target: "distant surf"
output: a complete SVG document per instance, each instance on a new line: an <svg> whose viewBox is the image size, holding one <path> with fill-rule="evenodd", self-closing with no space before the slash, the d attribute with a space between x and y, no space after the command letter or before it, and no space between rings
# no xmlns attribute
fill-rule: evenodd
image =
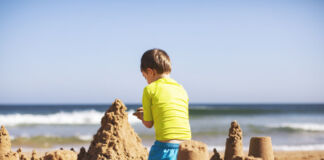
<svg viewBox="0 0 324 160"><path fill-rule="evenodd" d="M50 114L26 114L22 113L4 114L0 114L0 125L13 126L39 125L96 125L100 124L101 119L104 113L93 109L89 110L73 111L70 112L62 111L56 113ZM140 122L136 117L132 116L132 113L134 113L134 110L131 110L128 112L129 116L129 121L131 124Z"/></svg>
<svg viewBox="0 0 324 160"><path fill-rule="evenodd" d="M269 125L266 127L280 129L286 130L285 129L289 130L302 131L307 131L320 132L324 132L324 124L314 123L280 123L282 124L277 124Z"/></svg>

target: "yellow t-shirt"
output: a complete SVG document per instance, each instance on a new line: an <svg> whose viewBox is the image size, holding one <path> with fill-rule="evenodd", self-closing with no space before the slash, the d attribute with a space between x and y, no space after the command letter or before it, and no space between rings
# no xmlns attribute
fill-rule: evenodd
<svg viewBox="0 0 324 160"><path fill-rule="evenodd" d="M144 121L153 121L155 132L156 139L161 141L174 139L183 140L191 140L191 133L189 121L188 104L189 99L187 94L183 87L174 80L170 78L160 78L145 87L143 93L143 98L142 100L144 113L143 117Z"/></svg>

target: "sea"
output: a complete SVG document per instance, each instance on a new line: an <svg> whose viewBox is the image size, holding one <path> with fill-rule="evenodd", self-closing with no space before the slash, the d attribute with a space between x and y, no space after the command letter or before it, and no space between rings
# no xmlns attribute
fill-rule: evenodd
<svg viewBox="0 0 324 160"><path fill-rule="evenodd" d="M231 122L236 120L242 128L243 134L243 142L244 150L248 150L250 137L257 137L270 136L272 140L273 149L282 151L305 150L324 150L324 104L190 104L189 108L190 122L192 134L192 139L206 143L211 151L215 147L218 151L224 151L227 137ZM0 125L4 125L9 132L14 147L41 148L57 148L63 146L68 147L72 146L77 147L83 146L87 148L90 144L90 142L100 126L101 119L105 111L109 108L111 104L66 104L26 105L11 105L0 104ZM142 105L139 104L126 104L130 124L141 138L145 146L149 148L154 142L154 129L145 128L137 118L132 115L136 109Z"/></svg>

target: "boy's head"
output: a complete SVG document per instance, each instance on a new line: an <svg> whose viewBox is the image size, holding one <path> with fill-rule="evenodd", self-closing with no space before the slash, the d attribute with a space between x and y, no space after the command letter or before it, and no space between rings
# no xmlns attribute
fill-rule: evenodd
<svg viewBox="0 0 324 160"><path fill-rule="evenodd" d="M149 84L158 78L160 78L161 75L168 75L171 71L171 64L170 59L168 55L164 50L158 49L152 49L147 51L143 54L143 55L141 59L141 71L143 75Z"/></svg>
<svg viewBox="0 0 324 160"><path fill-rule="evenodd" d="M170 59L168 55L164 50L160 49L150 49L143 54L141 60L141 70L142 72L146 72L148 68L149 68L156 71L158 75L159 74L169 74L171 71L171 64Z"/></svg>

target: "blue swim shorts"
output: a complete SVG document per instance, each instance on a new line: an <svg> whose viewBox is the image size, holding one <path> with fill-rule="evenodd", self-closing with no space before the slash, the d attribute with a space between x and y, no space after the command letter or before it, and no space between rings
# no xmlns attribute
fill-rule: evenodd
<svg viewBox="0 0 324 160"><path fill-rule="evenodd" d="M157 141L156 140L154 144L151 148L149 154L149 159L147 160L176 160L179 148L179 144L173 143L165 143Z"/></svg>

